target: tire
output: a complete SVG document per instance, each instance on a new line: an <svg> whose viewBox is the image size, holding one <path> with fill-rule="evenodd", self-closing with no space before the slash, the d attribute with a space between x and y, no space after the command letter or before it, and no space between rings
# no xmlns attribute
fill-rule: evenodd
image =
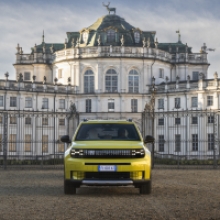
<svg viewBox="0 0 220 220"><path fill-rule="evenodd" d="M151 187L152 189L151 185L151 181L149 181L149 182L140 186L140 194L150 194L151 192Z"/></svg>
<svg viewBox="0 0 220 220"><path fill-rule="evenodd" d="M65 179L64 182L64 193L67 194L72 194L70 195L76 194L76 187L72 184L71 183L66 181Z"/></svg>

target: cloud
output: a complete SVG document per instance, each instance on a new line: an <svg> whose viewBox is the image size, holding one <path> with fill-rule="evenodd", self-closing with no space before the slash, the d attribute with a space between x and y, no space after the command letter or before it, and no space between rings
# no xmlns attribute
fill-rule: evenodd
<svg viewBox="0 0 220 220"><path fill-rule="evenodd" d="M52 43L64 43L66 36L66 32L71 31L78 31L85 27L87 27L96 21L96 20L107 12L102 6L101 2L88 1L76 4L72 2L65 0L63 4L53 1L47 4L40 1L30 1L12 4L2 2L0 5L0 29L1 33L0 50L0 79L5 72L9 71L11 80L15 75L14 69L12 65L15 60L16 46L18 42L23 49L24 53L30 53L30 49L35 43L40 44L42 39L42 32L45 31L45 42ZM211 64L209 71L211 77L215 71L220 70L219 60L220 58L220 45L218 37L220 33L219 16L213 16L213 11L209 10L210 5L207 5L207 1L195 1L191 3L191 7L188 7L189 0L181 1L167 1L163 4L158 0L151 4L145 1L132 1L128 0L126 5L122 0L111 2L112 7L117 7L117 14L123 17L134 26L138 27L143 30L153 30L157 32L156 36L159 42L176 42L178 38L175 30L180 29L182 42L187 44L193 47L193 52L198 52L203 43L207 43L207 47L216 48L216 52L210 52L208 57ZM213 1L214 7L217 2Z"/></svg>

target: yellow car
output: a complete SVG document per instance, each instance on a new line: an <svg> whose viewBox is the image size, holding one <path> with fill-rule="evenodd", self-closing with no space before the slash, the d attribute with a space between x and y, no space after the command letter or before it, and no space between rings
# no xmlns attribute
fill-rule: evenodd
<svg viewBox="0 0 220 220"><path fill-rule="evenodd" d="M76 188L78 188L82 185L91 186L125 186L132 185L140 189L140 194L150 194L151 190L151 154L145 144L153 142L154 138L151 136L146 136L144 140L135 124L132 120L96 120L86 121L80 123L71 141L68 135L62 136L61 141L70 144L64 155L64 194L76 194Z"/></svg>

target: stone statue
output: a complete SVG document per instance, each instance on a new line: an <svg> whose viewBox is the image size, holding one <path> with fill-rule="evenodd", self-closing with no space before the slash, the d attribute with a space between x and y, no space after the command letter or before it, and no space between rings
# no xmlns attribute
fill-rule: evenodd
<svg viewBox="0 0 220 220"><path fill-rule="evenodd" d="M146 40L144 36L142 43L143 43L143 47L146 47Z"/></svg>
<svg viewBox="0 0 220 220"><path fill-rule="evenodd" d="M56 76L54 79L54 84L57 85L57 82L58 80Z"/></svg>
<svg viewBox="0 0 220 220"><path fill-rule="evenodd" d="M9 73L7 71L5 74L6 81L8 81Z"/></svg>
<svg viewBox="0 0 220 220"><path fill-rule="evenodd" d="M158 42L157 37L155 43L155 48L158 48Z"/></svg>
<svg viewBox="0 0 220 220"><path fill-rule="evenodd" d="M218 73L216 71L214 74L214 79L218 79Z"/></svg>
<svg viewBox="0 0 220 220"><path fill-rule="evenodd" d="M18 82L23 82L23 77L22 73L19 73L18 80Z"/></svg>
<svg viewBox="0 0 220 220"><path fill-rule="evenodd" d="M187 77L187 81L190 81L190 76L188 75Z"/></svg>
<svg viewBox="0 0 220 220"><path fill-rule="evenodd" d="M71 83L71 77L68 77L67 82L68 80L68 85L72 84Z"/></svg>
<svg viewBox="0 0 220 220"><path fill-rule="evenodd" d="M52 46L50 48L51 53L54 53L54 47L52 43Z"/></svg>
<svg viewBox="0 0 220 220"><path fill-rule="evenodd" d="M36 76L34 75L32 77L34 83L36 79Z"/></svg>
<svg viewBox="0 0 220 220"><path fill-rule="evenodd" d="M148 49L149 48L151 44L150 39L150 37L148 37L147 44Z"/></svg>
<svg viewBox="0 0 220 220"><path fill-rule="evenodd" d="M124 46L124 41L125 43L124 36L123 34L120 40L121 42L121 46Z"/></svg>
<svg viewBox="0 0 220 220"><path fill-rule="evenodd" d="M100 34L97 40L98 44L99 47L101 44L101 39Z"/></svg>
<svg viewBox="0 0 220 220"><path fill-rule="evenodd" d="M46 76L44 76L43 79L43 84L47 83L46 82Z"/></svg>
<svg viewBox="0 0 220 220"><path fill-rule="evenodd" d="M71 42L72 48L76 47L75 46L75 42L74 37Z"/></svg>

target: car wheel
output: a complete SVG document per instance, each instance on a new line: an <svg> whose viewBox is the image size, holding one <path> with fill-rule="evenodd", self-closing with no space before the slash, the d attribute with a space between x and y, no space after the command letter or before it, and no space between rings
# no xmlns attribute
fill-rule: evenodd
<svg viewBox="0 0 220 220"><path fill-rule="evenodd" d="M151 192L151 181L149 181L149 182L140 186L140 194L150 194Z"/></svg>
<svg viewBox="0 0 220 220"><path fill-rule="evenodd" d="M71 183L66 181L65 179L64 182L64 193L67 194L73 194L71 195L76 194L76 187L72 184Z"/></svg>

